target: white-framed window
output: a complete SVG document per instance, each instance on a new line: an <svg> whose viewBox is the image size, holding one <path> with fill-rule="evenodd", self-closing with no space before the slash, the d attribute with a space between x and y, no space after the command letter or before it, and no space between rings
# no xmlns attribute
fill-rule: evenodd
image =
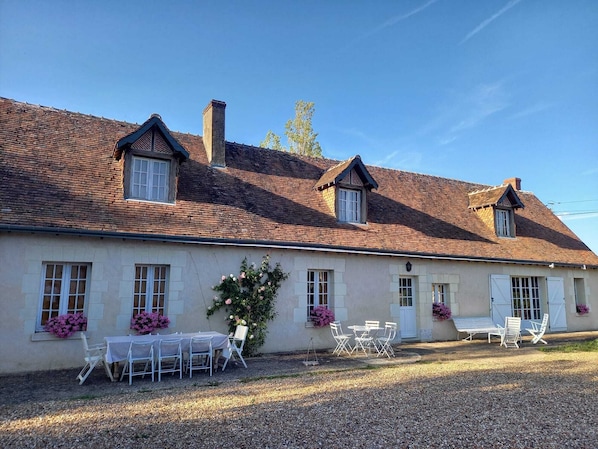
<svg viewBox="0 0 598 449"><path fill-rule="evenodd" d="M432 295L433 303L443 304L448 305L448 284L432 284Z"/></svg>
<svg viewBox="0 0 598 449"><path fill-rule="evenodd" d="M414 294L413 287L412 278L403 278L403 277L399 279L399 305L402 307L412 307L414 303Z"/></svg>
<svg viewBox="0 0 598 449"><path fill-rule="evenodd" d="M169 187L170 161L146 158L135 156L131 159L133 163L131 171L130 186L131 198L164 202L168 201Z"/></svg>
<svg viewBox="0 0 598 449"><path fill-rule="evenodd" d="M341 188L339 190L339 199L338 203L339 209L339 221L344 222L361 223L361 191Z"/></svg>
<svg viewBox="0 0 598 449"><path fill-rule="evenodd" d="M75 263L47 262L43 264L43 272L41 289L40 294L40 304L36 326L36 331L44 331L43 327L50 318L69 313L84 313L86 306L91 268L91 264L87 263Z"/></svg>
<svg viewBox="0 0 598 449"><path fill-rule="evenodd" d="M512 291L512 298L513 316L518 317L524 320L538 320L542 317L541 310L540 291L539 286L538 277L511 277Z"/></svg>
<svg viewBox="0 0 598 449"><path fill-rule="evenodd" d="M326 270L308 270L307 275L307 318L309 321L311 312L314 308L320 306L331 307L330 300L330 292L331 272Z"/></svg>
<svg viewBox="0 0 598 449"><path fill-rule="evenodd" d="M511 226L511 211L506 209L496 209L495 213L496 229L497 236L502 237L512 237Z"/></svg>
<svg viewBox="0 0 598 449"><path fill-rule="evenodd" d="M135 270L134 295L133 298L133 311L132 315L134 316L143 311L150 313L156 312L162 315L165 314L166 299L168 286L168 278L169 270L167 265L136 265Z"/></svg>
<svg viewBox="0 0 598 449"><path fill-rule="evenodd" d="M581 305L587 305L585 291L585 285L584 278L574 278L574 288L575 302L576 306Z"/></svg>

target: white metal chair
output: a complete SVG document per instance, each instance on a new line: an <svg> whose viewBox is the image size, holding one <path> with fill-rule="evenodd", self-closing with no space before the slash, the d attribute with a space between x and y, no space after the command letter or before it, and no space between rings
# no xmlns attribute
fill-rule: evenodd
<svg viewBox="0 0 598 449"><path fill-rule="evenodd" d="M352 349L349 343L353 335L343 333L342 327L339 321L334 322L330 323L330 327L332 335L336 343L336 346L332 353L338 355L345 351L350 356Z"/></svg>
<svg viewBox="0 0 598 449"><path fill-rule="evenodd" d="M397 329L397 323L393 322L386 322L384 336L377 338L376 343L376 348L378 352L378 355L385 355L390 358L395 356L394 351L392 347L392 343L396 337Z"/></svg>
<svg viewBox="0 0 598 449"><path fill-rule="evenodd" d="M545 313L541 322L530 321L531 328L526 328L526 331L531 334L533 338L532 337L531 343L534 344L538 343L540 341L545 344L548 343L542 338L547 328L549 319L549 314Z"/></svg>
<svg viewBox="0 0 598 449"><path fill-rule="evenodd" d="M158 348L158 353L156 362L158 374L158 381L160 382L163 373L174 373L179 372L179 376L182 380L182 373L183 369L182 365L183 361L182 352L181 339L164 339L159 341Z"/></svg>
<svg viewBox="0 0 598 449"><path fill-rule="evenodd" d="M354 338L355 344L351 352L362 350L366 356L370 355L372 351L372 346L377 351L375 347L375 342L373 337L370 332L370 328L366 326L355 326L353 330L354 330Z"/></svg>
<svg viewBox="0 0 598 449"><path fill-rule="evenodd" d="M135 376L142 376L143 379L146 374L151 374L153 383L155 376L155 360L153 342L137 342L133 341L130 344L126 362L120 378L122 380L128 372L130 386L132 383L132 378Z"/></svg>
<svg viewBox="0 0 598 449"><path fill-rule="evenodd" d="M247 326L239 325L236 328L235 333L233 337L229 337L230 357L226 359L222 369L224 371L228 362L231 358L234 359L237 355L246 369L247 366L242 355L244 345L248 332L249 328Z"/></svg>
<svg viewBox="0 0 598 449"><path fill-rule="evenodd" d="M210 376L212 376L213 370L213 357L212 336L195 336L190 339L187 368L189 372L189 376L191 379L193 371L198 371L202 370L209 371Z"/></svg>
<svg viewBox="0 0 598 449"><path fill-rule="evenodd" d="M365 320L365 325L366 327L379 328L380 326L380 321L378 320Z"/></svg>
<svg viewBox="0 0 598 449"><path fill-rule="evenodd" d="M505 326L501 333L501 346L505 346L507 348L512 347L519 348L519 343L521 340L521 317L505 317Z"/></svg>
<svg viewBox="0 0 598 449"><path fill-rule="evenodd" d="M85 333L81 333L81 337L84 351L84 358L85 364L76 379L80 381L81 386L96 366L102 365L111 381L114 381L113 376L109 365L105 359L106 345L100 344L89 346Z"/></svg>

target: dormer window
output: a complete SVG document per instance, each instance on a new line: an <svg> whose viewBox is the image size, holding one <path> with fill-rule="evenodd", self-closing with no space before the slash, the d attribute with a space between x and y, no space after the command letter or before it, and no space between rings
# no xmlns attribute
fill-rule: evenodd
<svg viewBox="0 0 598 449"><path fill-rule="evenodd" d="M315 188L321 192L331 211L340 223L366 223L367 215L367 195L370 190L374 188L378 188L376 181L372 178L358 155L333 167L326 171L318 181Z"/></svg>
<svg viewBox="0 0 598 449"><path fill-rule="evenodd" d="M498 237L512 237L514 236L511 231L512 227L511 223L512 221L512 211L507 209L496 209L495 214L496 232Z"/></svg>
<svg viewBox="0 0 598 449"><path fill-rule="evenodd" d="M469 208L474 210L479 217L489 228L493 229L497 237L501 237L512 238L516 237L515 226L515 210L524 207L514 188L509 184L476 191L469 194Z"/></svg>
<svg viewBox="0 0 598 449"><path fill-rule="evenodd" d="M339 214L339 221L344 222L361 223L361 211L362 205L361 196L361 191L355 190L351 190L343 188L339 188L338 192L339 194L338 208Z"/></svg>
<svg viewBox="0 0 598 449"><path fill-rule="evenodd" d="M172 136L158 115L153 115L137 131L119 140L114 151L114 157L118 160L124 155L124 198L129 199L156 202L174 203L176 198L176 183L179 165L190 156L187 152Z"/></svg>
<svg viewBox="0 0 598 449"><path fill-rule="evenodd" d="M133 156L132 161L133 164L130 179L131 184L129 189L131 198L153 201L167 202L169 197L170 171L170 161L154 160L149 158Z"/></svg>

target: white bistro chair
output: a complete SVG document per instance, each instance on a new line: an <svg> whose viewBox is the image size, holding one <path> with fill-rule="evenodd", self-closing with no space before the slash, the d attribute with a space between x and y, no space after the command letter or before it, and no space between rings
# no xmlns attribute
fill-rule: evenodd
<svg viewBox="0 0 598 449"><path fill-rule="evenodd" d="M174 373L179 372L179 378L182 378L182 373L183 369L182 365L183 361L181 345L181 339L164 339L159 341L158 346L158 353L156 362L158 374L158 381L160 382L163 373Z"/></svg>
<svg viewBox="0 0 598 449"><path fill-rule="evenodd" d="M395 356L394 351L392 347L392 343L396 336L398 324L394 322L386 322L385 327L384 336L378 337L376 343L376 348L378 352L378 355L385 355L390 358Z"/></svg>
<svg viewBox="0 0 598 449"><path fill-rule="evenodd" d="M135 376L142 376L143 379L146 374L151 374L152 382L154 381L155 371L155 359L153 342L138 342L132 341L130 344L125 366L120 377L121 381L128 372L130 386L132 383L132 378Z"/></svg>
<svg viewBox="0 0 598 449"><path fill-rule="evenodd" d="M345 351L348 355L351 355L351 351L352 349L349 343L353 335L343 333L342 327L340 321L335 321L330 323L330 327L332 335L336 343L336 346L332 353L338 355Z"/></svg>
<svg viewBox="0 0 598 449"><path fill-rule="evenodd" d="M81 333L81 337L84 351L84 358L85 364L76 379L80 381L81 386L96 366L102 365L111 381L114 381L113 376L109 365L105 359L106 345L100 344L89 346L85 333Z"/></svg>
<svg viewBox="0 0 598 449"><path fill-rule="evenodd" d="M189 376L191 379L193 371L200 371L202 370L209 371L210 376L212 376L213 370L213 357L212 336L195 336L190 339L187 367L189 372Z"/></svg>
<svg viewBox="0 0 598 449"><path fill-rule="evenodd" d="M229 337L230 357L226 359L222 369L224 371L229 360L238 357L246 369L247 366L242 355L242 353L245 341L246 340L249 328L247 326L239 325L235 328L235 333L233 337Z"/></svg>

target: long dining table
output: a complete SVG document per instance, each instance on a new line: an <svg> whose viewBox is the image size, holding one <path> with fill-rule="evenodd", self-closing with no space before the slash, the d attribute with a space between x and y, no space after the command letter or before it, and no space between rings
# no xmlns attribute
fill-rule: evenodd
<svg viewBox="0 0 598 449"><path fill-rule="evenodd" d="M230 357L229 339L227 335L212 331L204 332L167 334L159 334L116 336L105 336L106 348L105 358L108 363L114 364L115 373L118 374L118 363L127 359L128 352L131 342L152 342L157 353L159 341L167 339L180 339L183 353L189 350L191 338L199 336L206 337L212 337L212 345L214 353L221 353L218 355L226 358ZM115 379L119 378L115 375Z"/></svg>

